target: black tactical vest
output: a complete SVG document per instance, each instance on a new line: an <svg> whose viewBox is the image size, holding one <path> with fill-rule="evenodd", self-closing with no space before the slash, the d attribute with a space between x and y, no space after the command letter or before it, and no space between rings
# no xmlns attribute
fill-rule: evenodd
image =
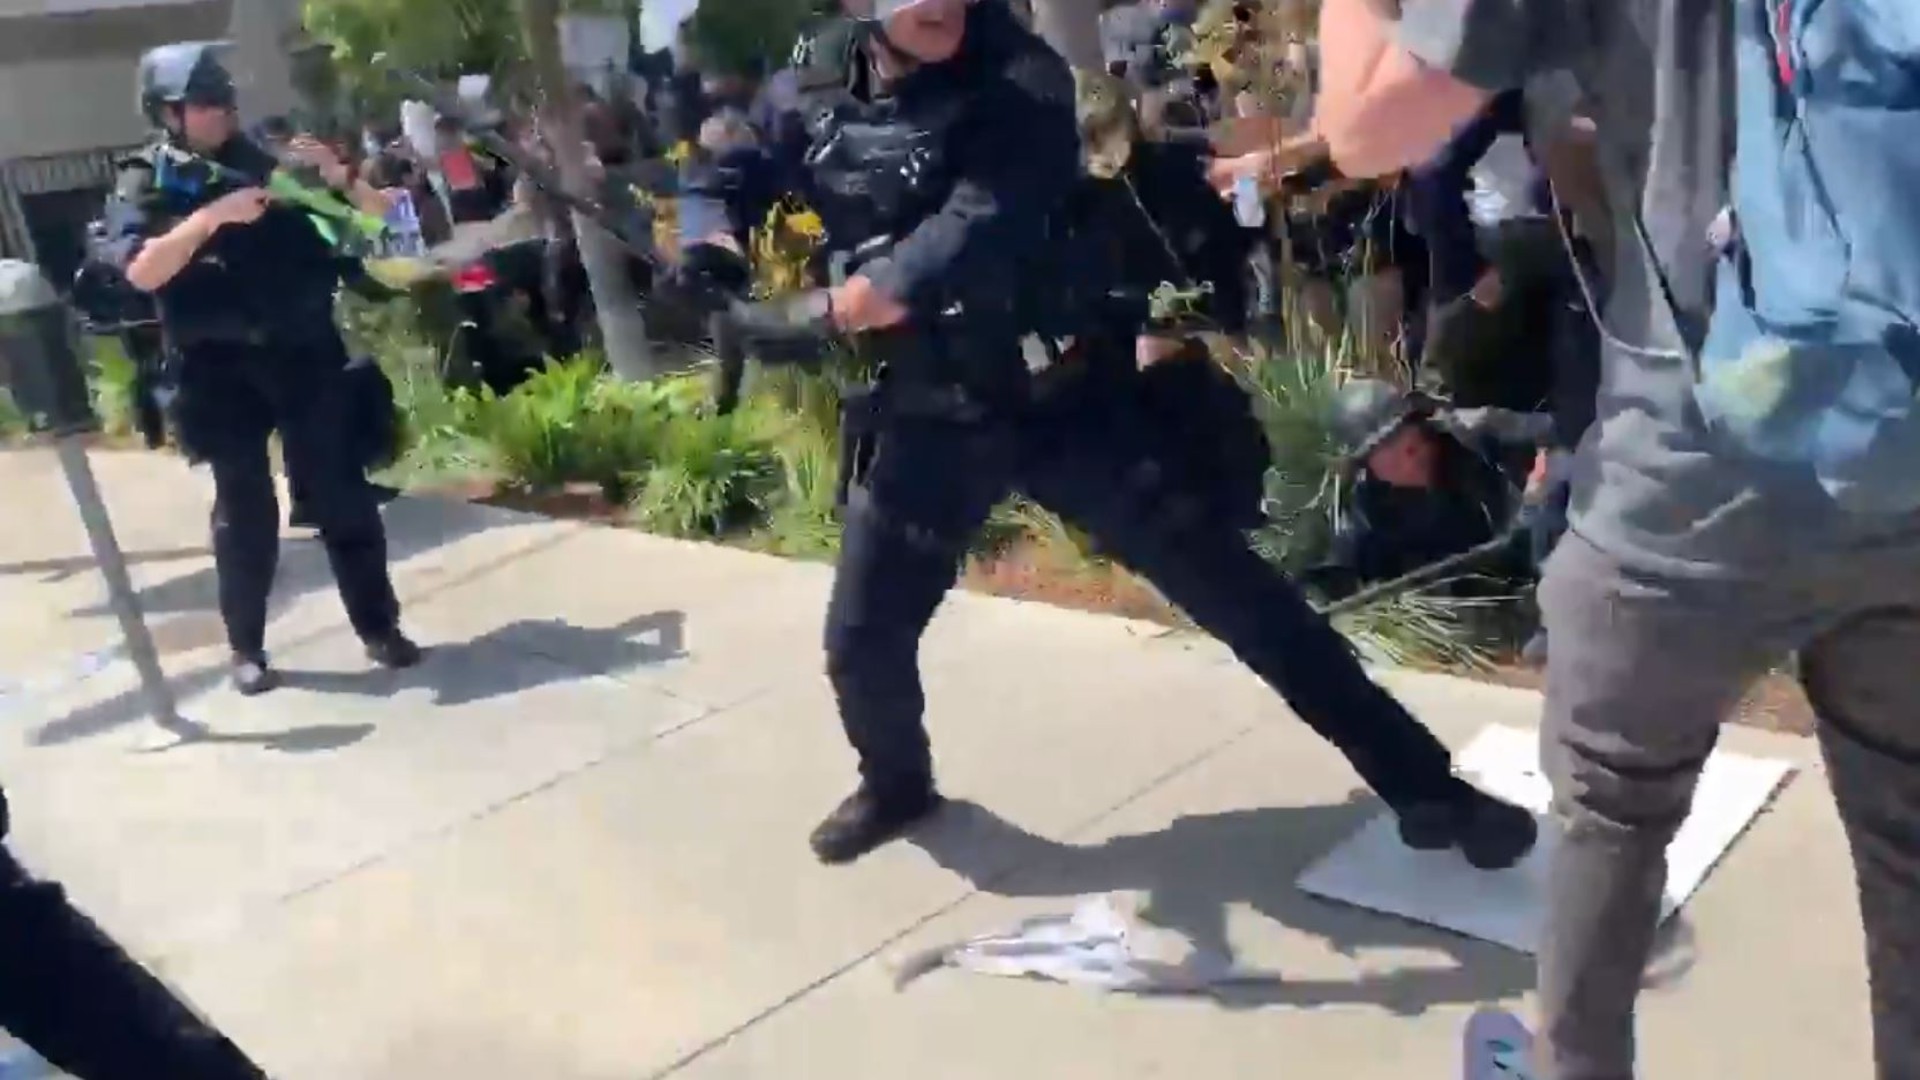
<svg viewBox="0 0 1920 1080"><path fill-rule="evenodd" d="M799 45L794 55L801 114L809 144L805 162L813 181L815 210L821 215L832 251L865 255L906 234L943 204L953 183L953 165L947 145L951 130L966 106L966 95L955 81L931 85L909 79L897 96L878 93L868 60L870 26L842 19Z"/></svg>

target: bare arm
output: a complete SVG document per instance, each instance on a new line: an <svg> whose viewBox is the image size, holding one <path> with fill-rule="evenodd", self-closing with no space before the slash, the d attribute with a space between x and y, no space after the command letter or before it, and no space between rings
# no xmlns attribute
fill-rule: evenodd
<svg viewBox="0 0 1920 1080"><path fill-rule="evenodd" d="M203 212L195 212L166 233L142 243L126 267L125 274L129 283L142 292L151 293L164 287L185 269L217 229Z"/></svg>
<svg viewBox="0 0 1920 1080"><path fill-rule="evenodd" d="M250 188L230 192L195 210L165 232L149 237L146 217L135 200L116 198L109 210L109 229L128 283L149 294L163 288L187 268L213 235L227 225L245 225L257 220L269 205L270 197L262 189Z"/></svg>
<svg viewBox="0 0 1920 1080"><path fill-rule="evenodd" d="M1320 13L1321 87L1313 127L1325 141L1336 165L1349 177L1378 176L1422 162L1438 151L1451 133L1483 109L1489 95L1439 70L1425 66L1394 39L1395 23L1380 8L1379 0L1325 0Z"/></svg>
<svg viewBox="0 0 1920 1080"><path fill-rule="evenodd" d="M1336 165L1348 176L1377 176L1421 163L1438 151L1451 134L1481 110L1494 92L1519 87L1533 75L1567 67L1593 37L1583 22L1587 0L1324 0L1320 18L1321 85L1313 126L1325 139Z"/></svg>

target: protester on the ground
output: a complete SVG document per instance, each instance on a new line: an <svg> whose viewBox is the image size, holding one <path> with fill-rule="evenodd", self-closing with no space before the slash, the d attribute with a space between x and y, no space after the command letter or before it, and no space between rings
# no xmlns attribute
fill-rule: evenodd
<svg viewBox="0 0 1920 1080"><path fill-rule="evenodd" d="M1337 396L1332 424L1350 470L1341 522L1329 558L1308 577L1328 599L1338 599L1367 585L1394 579L1510 534L1514 541L1509 551L1473 569L1462 581L1476 588L1491 581L1498 592L1531 585L1538 568L1531 519L1522 519L1523 481L1528 466L1553 436L1550 415L1493 409L1452 409L1419 391L1405 391L1383 381L1362 379L1345 383Z"/></svg>
<svg viewBox="0 0 1920 1080"><path fill-rule="evenodd" d="M1862 424L1910 417L1914 404L1914 280L1875 263L1912 257L1912 119L1902 51L1920 34L1920 9L1900 4L1784 5L1755 0L1402 0L1391 19L1371 0L1326 0L1321 15L1323 86L1317 123L1342 170L1368 176L1423 161L1495 94L1557 70L1576 73L1590 105L1617 227L1603 328L1606 357L1596 425L1579 450L1571 528L1549 566L1540 601L1551 638L1543 756L1564 833L1549 870L1539 975L1543 1080L1624 1080L1637 1074L1634 1008L1660 920L1667 848L1681 825L1721 725L1753 680L1795 651L1855 863L1871 991L1877 1076L1920 1077L1920 919L1920 720L1920 523L1911 505L1911 438L1862 438ZM1787 394L1729 402L1706 374L1736 361L1775 364L1815 385L1861 362L1907 375L1860 386L1877 411L1865 414ZM1794 410L1813 402L1816 416L1757 432L1738 408ZM1859 135L1809 144L1796 124L1817 114ZM1771 304L1777 344L1755 348L1753 302ZM1878 298L1853 292L1858 270L1903 285ZM1832 230L1835 213L1856 225L1844 246ZM1737 136L1742 159L1740 189L1728 185ZM1870 457L1883 446L1904 469L1884 469ZM1807 348L1816 331L1847 348ZM1752 203L1733 229L1729 202ZM1897 331L1865 335L1896 313Z"/></svg>

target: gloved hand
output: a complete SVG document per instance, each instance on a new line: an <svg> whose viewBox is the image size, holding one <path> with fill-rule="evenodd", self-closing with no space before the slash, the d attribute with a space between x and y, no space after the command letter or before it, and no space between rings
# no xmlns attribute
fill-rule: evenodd
<svg viewBox="0 0 1920 1080"><path fill-rule="evenodd" d="M733 411L740 398L749 355L763 363L808 365L823 360L828 338L833 331L830 296L825 290L813 290L795 296L760 302L734 301L710 317L709 329L717 359L714 375L713 394L717 413L724 415Z"/></svg>
<svg viewBox="0 0 1920 1080"><path fill-rule="evenodd" d="M747 295L752 282L750 265L741 254L721 245L712 243L697 243L684 247L676 276L682 287L699 294L730 298Z"/></svg>
<svg viewBox="0 0 1920 1080"><path fill-rule="evenodd" d="M764 363L802 363L819 358L834 331L830 296L826 290L810 290L792 296L757 302L733 302L723 319L746 349Z"/></svg>

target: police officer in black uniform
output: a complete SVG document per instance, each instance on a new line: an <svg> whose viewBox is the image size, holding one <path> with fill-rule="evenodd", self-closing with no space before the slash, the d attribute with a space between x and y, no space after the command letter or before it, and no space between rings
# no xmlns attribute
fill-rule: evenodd
<svg viewBox="0 0 1920 1080"><path fill-rule="evenodd" d="M1532 815L1493 800L1453 777L1446 748L1367 677L1346 644L1248 544L1234 522L1183 492L1171 468L1143 442L1123 394L1106 389L1037 396L1030 355L1035 349L1068 363L1084 343L1062 344L1068 325L1046 300L1093 298L1074 278L1096 264L1055 227L1081 177L1072 77L1063 61L996 0L879 0L871 18L838 23L802 47L800 99L808 143L793 173L826 226L841 280L820 297L805 298L882 365L871 394L848 403L846 433L852 451L843 542L826 624L828 667L847 736L859 755L862 783L812 834L813 851L825 862L848 862L909 828L938 809L916 657L921 637L988 512L1015 486L1087 531L1230 646L1333 743L1400 814L1404 839L1421 849L1459 847L1476 865L1509 866L1535 840ZM1073 326L1131 353L1138 322L1087 319ZM686 177L682 197L725 205L724 176Z"/></svg>
<svg viewBox="0 0 1920 1080"><path fill-rule="evenodd" d="M268 600L277 565L279 514L268 450L270 434L279 432L288 468L310 504L351 622L374 662L387 667L411 666L420 651L399 629L399 605L388 573L386 538L374 492L363 474L363 456L351 434L355 419L347 350L331 318L339 277L338 252L304 212L274 203L260 186L280 162L237 132L234 86L213 44L183 43L152 49L140 62L141 104L159 133L151 144L122 164L107 211L108 257L132 286L156 298L169 354L174 429L190 459L211 465L216 487L212 524L220 606L232 651L234 683L242 693L257 694L278 684L265 649ZM378 194L351 182L338 162L317 150L314 166L370 209Z"/></svg>

